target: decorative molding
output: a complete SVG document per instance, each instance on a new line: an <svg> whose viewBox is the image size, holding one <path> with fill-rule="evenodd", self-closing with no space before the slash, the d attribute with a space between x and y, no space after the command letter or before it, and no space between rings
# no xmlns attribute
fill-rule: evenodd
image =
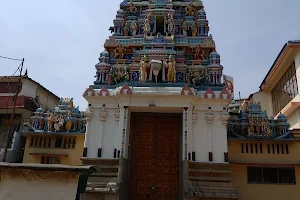
<svg viewBox="0 0 300 200"><path fill-rule="evenodd" d="M94 115L94 109L90 107L88 107L85 112L86 119L88 120L92 119L92 118Z"/></svg>
<svg viewBox="0 0 300 200"><path fill-rule="evenodd" d="M182 88L181 95L186 96L193 96L193 93L191 89L188 85L184 85L186 86Z"/></svg>
<svg viewBox="0 0 300 200"><path fill-rule="evenodd" d="M206 99L210 99L208 98L212 99L215 99L216 97L215 93L213 92L211 88L207 88L209 89L205 92L204 97Z"/></svg>
<svg viewBox="0 0 300 200"><path fill-rule="evenodd" d="M115 113L114 114L116 121L119 121L120 117L120 108L116 108L118 109L115 109Z"/></svg>
<svg viewBox="0 0 300 200"><path fill-rule="evenodd" d="M125 95L131 95L132 93L132 91L128 85L125 85L121 88L120 93L120 94Z"/></svg>
<svg viewBox="0 0 300 200"><path fill-rule="evenodd" d="M197 120L198 115L197 112L193 111L192 116L192 123L195 124Z"/></svg>
<svg viewBox="0 0 300 200"><path fill-rule="evenodd" d="M100 90L98 95L103 97L106 96L110 96L109 91L104 85L101 90Z"/></svg>
<svg viewBox="0 0 300 200"><path fill-rule="evenodd" d="M108 109L106 107L102 107L104 108L101 108L99 115L100 117L100 121L106 121L107 119L108 113Z"/></svg>
<svg viewBox="0 0 300 200"><path fill-rule="evenodd" d="M230 114L227 112L221 112L220 115L220 119L222 123L222 124L226 126L230 117Z"/></svg>
<svg viewBox="0 0 300 200"><path fill-rule="evenodd" d="M95 96L95 92L93 88L90 86L88 86L90 87L86 89L83 95L84 97L87 96Z"/></svg>
<svg viewBox="0 0 300 200"><path fill-rule="evenodd" d="M220 94L219 93L219 98L222 99L224 99L224 95L226 95L226 99L231 99L231 94L228 90L224 88Z"/></svg>
<svg viewBox="0 0 300 200"><path fill-rule="evenodd" d="M210 110L206 112L205 117L207 121L208 124L212 124L215 117L213 112Z"/></svg>

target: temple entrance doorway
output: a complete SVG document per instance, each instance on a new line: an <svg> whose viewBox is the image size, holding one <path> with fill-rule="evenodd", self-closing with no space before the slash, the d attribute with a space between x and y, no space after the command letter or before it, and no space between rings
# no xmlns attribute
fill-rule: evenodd
<svg viewBox="0 0 300 200"><path fill-rule="evenodd" d="M180 138L182 119L181 114L132 113L131 121L130 150L129 160L130 165L129 200L179 200L179 182Z"/></svg>

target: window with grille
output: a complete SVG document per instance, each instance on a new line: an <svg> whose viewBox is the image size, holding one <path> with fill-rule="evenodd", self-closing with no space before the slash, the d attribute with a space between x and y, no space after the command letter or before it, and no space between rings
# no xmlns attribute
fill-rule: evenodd
<svg viewBox="0 0 300 200"><path fill-rule="evenodd" d="M272 90L271 93L272 99L272 103L273 111L275 115L279 113L298 93L298 88L296 74L295 63L293 62Z"/></svg>
<svg viewBox="0 0 300 200"><path fill-rule="evenodd" d="M261 183L268 184L296 184L295 173L295 172L294 168L271 168L253 167L248 167L247 170L248 179L248 183L263 184Z"/></svg>
<svg viewBox="0 0 300 200"><path fill-rule="evenodd" d="M60 159L58 156L41 156L41 164L61 164Z"/></svg>

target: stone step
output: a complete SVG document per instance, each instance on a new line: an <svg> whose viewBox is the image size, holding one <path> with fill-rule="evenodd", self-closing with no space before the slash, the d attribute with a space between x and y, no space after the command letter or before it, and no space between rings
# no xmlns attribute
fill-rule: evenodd
<svg viewBox="0 0 300 200"><path fill-rule="evenodd" d="M210 168L204 168L202 169L189 169L190 172L195 172L210 173L219 173L230 174L233 172L230 170L222 170Z"/></svg>
<svg viewBox="0 0 300 200"><path fill-rule="evenodd" d="M203 181L191 181L190 184L194 186L201 187L212 187L227 188L232 188L233 186L234 185L230 182L219 182Z"/></svg>
<svg viewBox="0 0 300 200"><path fill-rule="evenodd" d="M101 168L107 169L111 169L118 168L120 167L117 165L100 165L98 166L101 170Z"/></svg>
<svg viewBox="0 0 300 200"><path fill-rule="evenodd" d="M118 173L103 173L99 172L101 173L94 173L88 176L93 177L117 177L118 175Z"/></svg>
<svg viewBox="0 0 300 200"><path fill-rule="evenodd" d="M193 181L206 181L221 182L229 182L233 179L230 177L215 177L203 176L193 177L195 176L190 176L189 179Z"/></svg>
<svg viewBox="0 0 300 200"><path fill-rule="evenodd" d="M231 170L231 166L230 164L222 163L204 163L194 162L190 162L189 164L189 168L192 169L207 169L224 170Z"/></svg>

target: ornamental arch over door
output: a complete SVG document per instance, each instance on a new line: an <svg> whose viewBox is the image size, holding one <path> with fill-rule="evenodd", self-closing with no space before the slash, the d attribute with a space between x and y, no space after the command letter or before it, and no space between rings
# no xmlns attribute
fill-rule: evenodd
<svg viewBox="0 0 300 200"><path fill-rule="evenodd" d="M180 148L182 121L182 114L139 113L132 113L131 120L130 148L129 159L129 200L179 200L179 179L180 163Z"/></svg>

